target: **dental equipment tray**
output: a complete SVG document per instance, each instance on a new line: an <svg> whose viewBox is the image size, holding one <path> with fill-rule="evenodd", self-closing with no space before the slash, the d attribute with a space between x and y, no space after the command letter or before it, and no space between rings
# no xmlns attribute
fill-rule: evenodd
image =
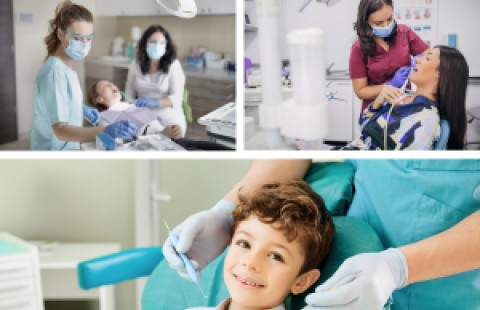
<svg viewBox="0 0 480 310"><path fill-rule="evenodd" d="M137 140L130 142L124 143L126 142L120 139L115 139L116 144L116 151L185 151L187 150L177 144L167 137L158 133L153 135L139 136ZM97 151L96 142L92 140L91 142L81 143L81 149L87 151Z"/></svg>
<svg viewBox="0 0 480 310"><path fill-rule="evenodd" d="M204 116L200 117L197 121L198 123L207 127L207 133L210 137L214 138L218 138L226 140L234 144L236 140L236 102L231 102L215 110Z"/></svg>

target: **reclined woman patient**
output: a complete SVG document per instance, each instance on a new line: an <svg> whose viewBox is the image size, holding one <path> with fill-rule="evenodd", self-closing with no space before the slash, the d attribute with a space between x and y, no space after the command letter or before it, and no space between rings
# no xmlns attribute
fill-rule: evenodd
<svg viewBox="0 0 480 310"><path fill-rule="evenodd" d="M309 185L301 180L292 180L287 182L267 184L248 195L239 194L239 203L233 212L232 240L224 264L224 280L231 297L225 300L213 309L222 310L242 310L251 309L264 310L269 309L284 310L283 302L289 294L299 294L305 291L318 280L320 273L319 269L329 252L335 231L333 220L321 197L311 189ZM199 310L213 308L190 308Z"/></svg>
<svg viewBox="0 0 480 310"><path fill-rule="evenodd" d="M450 127L450 133L446 148L450 150L463 150L466 131L466 105L465 101L469 72L468 66L463 54L456 49L444 46L436 46L432 50L428 50L423 57L416 58L416 63L410 74L410 80L418 87L413 96L404 97L400 89L391 87L384 87L379 95L363 112L360 119L361 136L344 147L322 145L319 149L331 150L432 150L439 139L441 133L440 120L447 120ZM386 148L384 131L388 120L388 124ZM392 109L390 117L388 117L392 103L397 102ZM302 150L302 142L296 145Z"/></svg>
<svg viewBox="0 0 480 310"><path fill-rule="evenodd" d="M105 80L100 80L92 86L88 94L89 103L96 107L100 113L101 118L99 124L101 126L106 126L113 122L113 118L121 117L122 112L126 112L134 114L140 112L142 125L138 130L137 135L160 134L164 135L171 139L176 143L188 150L234 150L225 146L209 141L198 141L183 138L181 127L177 124L164 124L161 119L151 113L148 108L138 107L122 100L122 95L116 85L109 81Z"/></svg>

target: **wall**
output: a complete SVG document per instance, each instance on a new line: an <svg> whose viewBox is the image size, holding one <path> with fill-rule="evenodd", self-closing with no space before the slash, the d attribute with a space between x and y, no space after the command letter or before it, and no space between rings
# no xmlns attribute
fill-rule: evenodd
<svg viewBox="0 0 480 310"><path fill-rule="evenodd" d="M0 188L2 188L2 202L0 206L0 231L7 231L23 239L50 240L58 240L62 242L111 242L120 243L123 249L133 248L134 244L134 191L133 182L134 174L133 161L123 160L100 161L73 160L2 160L0 164ZM115 286L116 302L118 310L130 310L135 308L134 284L132 281ZM48 302L46 310L79 308L79 302Z"/></svg>
<svg viewBox="0 0 480 310"><path fill-rule="evenodd" d="M14 0L13 3L14 18L15 22L14 27L15 51L16 80L17 102L17 118L18 130L20 139L29 137L31 128L33 108L33 97L35 78L40 68L47 53L43 40L47 34L48 28L48 21L54 17L54 12L59 0ZM31 24L19 24L16 22L18 13L34 13L34 22ZM95 0L76 0L75 3L85 6L95 14ZM74 63L74 69L79 70L79 79L83 82L82 67L80 63Z"/></svg>
<svg viewBox="0 0 480 310"><path fill-rule="evenodd" d="M117 34L124 37L128 43L131 38L131 26L139 26L144 32L150 25L157 24L163 25L171 35L178 49L178 58L181 59L185 56L191 55L193 46L205 46L210 50L216 52L225 53L228 58L236 60L235 15L214 15L212 16L197 16L192 19L183 19L172 16L146 17L117 17Z"/></svg>
<svg viewBox="0 0 480 310"><path fill-rule="evenodd" d="M241 178L247 172L252 160L173 160L165 161L159 161L158 167L159 171L158 185L159 183L159 193L166 193L172 196L172 201L160 203L160 217L166 219L168 224L172 228L179 224L190 215L210 208L228 192ZM168 235L165 227L161 224L160 231L160 240L164 241Z"/></svg>

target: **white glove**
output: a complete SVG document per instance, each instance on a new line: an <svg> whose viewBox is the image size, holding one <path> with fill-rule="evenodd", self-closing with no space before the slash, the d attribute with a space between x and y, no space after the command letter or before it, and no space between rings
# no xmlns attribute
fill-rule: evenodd
<svg viewBox="0 0 480 310"><path fill-rule="evenodd" d="M401 251L392 247L391 249L378 253L367 253L354 256L346 260L339 268L331 278L321 285L316 288L315 293L309 294L306 298L307 307L304 309L319 310L325 309L332 310L381 310L387 302L393 291L404 287L408 277L408 269L405 257ZM333 286L347 276L355 273L361 271L361 272L353 281L333 290L328 290Z"/></svg>
<svg viewBox="0 0 480 310"><path fill-rule="evenodd" d="M196 271L200 279L200 271L223 252L230 241L231 237L230 232L233 221L231 214L236 205L224 200L220 200L212 209L200 212L193 215L188 218L182 223L172 230L178 236L179 240L176 249L179 253L186 253ZM192 280L186 270L183 262L174 249L168 237L163 246L163 253L171 268L176 270L184 279Z"/></svg>

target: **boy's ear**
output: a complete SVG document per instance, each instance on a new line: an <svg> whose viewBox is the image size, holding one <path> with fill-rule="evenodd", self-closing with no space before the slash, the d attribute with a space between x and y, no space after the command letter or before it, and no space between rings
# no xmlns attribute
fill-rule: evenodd
<svg viewBox="0 0 480 310"><path fill-rule="evenodd" d="M97 103L104 103L105 99L101 96L97 96L95 100L96 100Z"/></svg>
<svg viewBox="0 0 480 310"><path fill-rule="evenodd" d="M320 271L317 269L313 269L304 273L298 277L297 278L292 288L291 287L291 292L295 295L302 293L305 291L319 279L320 275Z"/></svg>

